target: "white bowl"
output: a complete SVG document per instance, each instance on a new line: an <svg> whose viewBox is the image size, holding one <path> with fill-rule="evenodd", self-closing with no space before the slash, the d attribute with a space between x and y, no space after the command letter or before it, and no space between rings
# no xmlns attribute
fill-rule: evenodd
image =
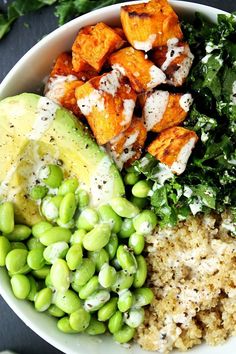
<svg viewBox="0 0 236 354"><path fill-rule="evenodd" d="M111 25L115 25L119 24L119 15L121 4L117 4L89 13L74 20L59 28L44 38L38 43L16 64L3 81L0 86L0 99L20 93L36 91L49 71L56 56L60 53L70 49L73 41L79 29L84 26L94 24L101 21ZM40 336L52 345L64 352L70 354L102 354L106 353L121 354L129 353L142 354L149 353L144 351L136 345L128 349L113 342L111 336L105 336L97 338L84 335L66 335L58 331L54 320L45 314L36 313L31 303L17 300L12 293L7 273L4 269L0 269L0 293L8 304L14 311L25 323L28 326ZM196 11L203 13L206 17L212 21L216 21L217 14L226 12L207 6L181 1L171 1L171 3L178 14L185 17L191 18ZM205 345L197 346L189 352L193 353L212 354L231 353L235 353L236 339L231 339L222 346L211 347Z"/></svg>

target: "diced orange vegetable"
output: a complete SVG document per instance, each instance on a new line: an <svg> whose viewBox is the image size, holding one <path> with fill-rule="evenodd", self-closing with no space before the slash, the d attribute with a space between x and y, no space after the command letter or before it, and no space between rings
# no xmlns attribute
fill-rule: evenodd
<svg viewBox="0 0 236 354"><path fill-rule="evenodd" d="M65 108L70 110L71 111L77 116L81 116L81 113L76 101L75 95L75 91L77 87L79 87L85 83L74 78L70 75L64 76L58 76L60 75L53 77L50 78L48 83L46 89L45 95L49 98L53 100L55 102L61 105Z"/></svg>
<svg viewBox="0 0 236 354"><path fill-rule="evenodd" d="M191 94L174 93L170 93L167 91L158 90L147 94L141 98L144 104L143 107L143 115L144 121L148 131L159 132L171 127L179 125L187 116L190 107L192 103L192 98Z"/></svg>
<svg viewBox="0 0 236 354"><path fill-rule="evenodd" d="M188 75L191 68L194 57L190 50L189 45L185 42L178 41L177 43L172 41L168 41L168 46L165 46L157 48L151 53L151 57L154 63L164 71L167 77L167 83L174 86L181 86L185 81Z"/></svg>
<svg viewBox="0 0 236 354"><path fill-rule="evenodd" d="M178 19L178 17L170 5L167 0L151 0L150 2L123 6L121 9L121 20L124 32L130 44L136 49L148 51L155 47L162 46L167 44L168 39L173 38L181 39L183 36Z"/></svg>
<svg viewBox="0 0 236 354"><path fill-rule="evenodd" d="M135 49L131 47L120 49L120 50L112 54L109 60L113 68L120 70L124 75L128 77L131 83L132 88L137 92L142 92L151 89L164 82L166 78L165 74L156 66L151 61L146 58L144 52Z"/></svg>
<svg viewBox="0 0 236 354"><path fill-rule="evenodd" d="M120 169L124 166L127 167L131 165L131 163L140 158L146 139L147 135L147 131L145 127L142 119L140 118L133 117L132 122L128 129L123 132L112 140L108 145L108 149L110 150L113 157L117 164Z"/></svg>
<svg viewBox="0 0 236 354"><path fill-rule="evenodd" d="M121 75L118 70L113 70L113 71L94 78L90 80L81 87L77 88L76 92L77 104L86 118L91 128L96 139L99 144L105 144L122 132L128 128L131 122L136 99L136 95L135 93L129 84L128 79Z"/></svg>
<svg viewBox="0 0 236 354"><path fill-rule="evenodd" d="M103 65L108 58L111 53L120 48L121 48L124 43L124 41L112 28L101 22L93 26L88 26L81 29L78 34L73 45L73 55L77 56L94 68L98 72L101 70Z"/></svg>
<svg viewBox="0 0 236 354"><path fill-rule="evenodd" d="M186 129L182 127L172 127L161 132L159 136L150 144L147 150L150 154L154 156L161 162L169 167L173 173L179 174L183 173L186 167L187 162L196 143L198 139L197 134L193 131Z"/></svg>
<svg viewBox="0 0 236 354"><path fill-rule="evenodd" d="M113 28L113 30L125 41L127 41L125 34L122 28L118 27Z"/></svg>
<svg viewBox="0 0 236 354"><path fill-rule="evenodd" d="M77 50L77 46L75 41L72 47L72 63L74 71L78 72L85 71L94 71L93 67L90 66L87 62L82 59L78 51Z"/></svg>

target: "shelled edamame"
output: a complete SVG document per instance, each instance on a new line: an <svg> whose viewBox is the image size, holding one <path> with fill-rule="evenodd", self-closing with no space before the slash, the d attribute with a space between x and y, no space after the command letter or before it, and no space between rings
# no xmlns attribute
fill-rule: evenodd
<svg viewBox="0 0 236 354"><path fill-rule="evenodd" d="M6 266L10 276L13 293L19 299L27 299L34 303L35 311L46 312L57 319L57 328L65 333L74 333L85 332L91 335L96 335L109 331L117 342L125 343L131 340L135 334L135 329L144 321L144 311L143 307L151 303L153 295L150 289L144 287L147 274L147 265L142 253L144 248L145 234L152 232L157 224L157 220L154 213L149 210L140 210L145 203L133 203L122 197L113 198L109 204L100 206L97 211L89 205L89 194L81 188L76 178L64 179L62 169L56 165L45 165L39 172L38 178L41 182L30 190L29 197L33 200L39 200L43 220L31 228L25 225L15 224L13 203L8 202L0 203L0 266ZM148 194L151 185L139 180L135 174L130 173L126 178L126 184L132 187L134 197L141 200Z"/></svg>

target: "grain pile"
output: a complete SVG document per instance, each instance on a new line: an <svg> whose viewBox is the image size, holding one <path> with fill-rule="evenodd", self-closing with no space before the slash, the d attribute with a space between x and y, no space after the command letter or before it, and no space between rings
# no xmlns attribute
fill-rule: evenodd
<svg viewBox="0 0 236 354"><path fill-rule="evenodd" d="M231 335L236 335L236 239L230 237L223 225L227 216L223 214L220 220L211 215L189 218L186 222L182 222L175 228L158 229L155 234L147 238L147 259L149 270L149 286L153 289L155 296L153 303L146 311L145 323L139 328L136 339L143 349L167 353L175 348L186 350L199 343L203 340L212 345L219 344Z"/></svg>

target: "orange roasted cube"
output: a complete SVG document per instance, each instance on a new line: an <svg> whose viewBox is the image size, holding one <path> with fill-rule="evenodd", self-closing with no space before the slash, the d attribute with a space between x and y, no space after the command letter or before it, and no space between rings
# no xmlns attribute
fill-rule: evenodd
<svg viewBox="0 0 236 354"><path fill-rule="evenodd" d="M146 139L147 135L147 131L141 118L133 117L131 124L128 129L123 132L113 139L110 142L107 147L111 152L111 154L117 165L122 170L123 166L127 167L131 165L131 163L140 158Z"/></svg>
<svg viewBox="0 0 236 354"><path fill-rule="evenodd" d="M178 17L170 5L167 0L151 0L150 2L131 5L128 5L121 7L121 22L128 41L135 49L142 50L146 52L156 47L166 45L168 40L172 38L182 39L183 35L179 23Z"/></svg>
<svg viewBox="0 0 236 354"><path fill-rule="evenodd" d="M105 24L101 22L93 26L88 26L81 29L78 34L73 45L73 56L81 59L92 67L97 71L100 72L104 63L108 58L111 53L120 48L121 48L125 41L117 34L115 30Z"/></svg>
<svg viewBox="0 0 236 354"><path fill-rule="evenodd" d="M125 34L122 28L118 27L114 27L113 30L125 41L127 41Z"/></svg>
<svg viewBox="0 0 236 354"><path fill-rule="evenodd" d="M167 41L167 46L160 47L153 50L151 54L151 58L155 64L165 72L167 79L167 83L174 86L181 86L185 81L188 75L192 65L194 57L190 50L189 45L185 42L179 41L175 38L174 38Z"/></svg>
<svg viewBox="0 0 236 354"><path fill-rule="evenodd" d="M167 91L158 90L148 93L140 98L144 104L143 107L143 116L145 125L148 131L159 132L171 127L179 125L186 118L191 105L193 101L191 94L175 93L170 93Z"/></svg>
<svg viewBox="0 0 236 354"><path fill-rule="evenodd" d="M153 88L160 84L165 82L166 77L164 73L156 66L152 62L146 58L144 52L135 49L131 47L120 49L120 50L112 54L109 60L112 68L120 70L121 73L129 78L132 87L135 91L139 93Z"/></svg>
<svg viewBox="0 0 236 354"><path fill-rule="evenodd" d="M92 79L76 90L76 97L78 106L83 114L87 119L89 125L96 139L99 144L105 144L119 134L127 129L131 123L136 99L136 94L129 84L128 79L123 76L118 70L112 70L112 71Z"/></svg>
<svg viewBox="0 0 236 354"><path fill-rule="evenodd" d="M63 76L72 75L76 76L76 72L73 70L71 54L67 52L60 53L56 60L52 70L50 74L50 77L59 76Z"/></svg>
<svg viewBox="0 0 236 354"><path fill-rule="evenodd" d="M172 127L161 132L159 136L150 144L147 150L150 154L154 156L162 163L168 166L173 173L179 174L183 173L186 167L189 158L194 147L197 142L198 138L197 134L193 131L186 129L182 127Z"/></svg>
<svg viewBox="0 0 236 354"><path fill-rule="evenodd" d="M76 116L81 116L81 113L76 101L75 95L75 91L77 87L79 87L84 84L84 82L79 80L71 75L64 76L62 75L63 76L58 76L52 77L50 78L45 90L45 96L67 109L68 109L73 112Z"/></svg>

